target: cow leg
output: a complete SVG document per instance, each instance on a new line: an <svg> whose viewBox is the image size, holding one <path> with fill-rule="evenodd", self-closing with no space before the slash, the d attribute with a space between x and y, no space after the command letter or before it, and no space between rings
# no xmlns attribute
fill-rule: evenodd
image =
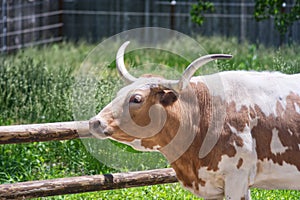
<svg viewBox="0 0 300 200"><path fill-rule="evenodd" d="M248 191L247 198L244 199L246 200L251 200L251 192L249 188Z"/></svg>
<svg viewBox="0 0 300 200"><path fill-rule="evenodd" d="M240 171L226 175L225 182L225 199L228 200L251 200L250 189L249 191L248 180L248 173L245 171Z"/></svg>

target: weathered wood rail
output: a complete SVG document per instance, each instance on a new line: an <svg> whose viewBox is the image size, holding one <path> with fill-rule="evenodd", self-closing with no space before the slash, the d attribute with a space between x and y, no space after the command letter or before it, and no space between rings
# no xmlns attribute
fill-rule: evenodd
<svg viewBox="0 0 300 200"><path fill-rule="evenodd" d="M19 199L41 197L87 192L106 190L135 187L160 184L171 183L177 182L177 177L176 179L175 172L170 167L165 169L160 169L136 172L120 173L100 175L84 176L68 178L63 178L48 180L23 182L11 184L4 184L0 185L0 199Z"/></svg>
<svg viewBox="0 0 300 200"><path fill-rule="evenodd" d="M67 140L74 139L80 137L93 137L89 132L88 127L88 121L75 121L73 122L60 122L56 123L36 124L20 125L4 126L0 126L0 144L26 143L31 142L37 142L57 140Z"/></svg>
<svg viewBox="0 0 300 200"><path fill-rule="evenodd" d="M64 178L45 180L31 181L0 185L0 199L20 199L51 196L87 192L106 190L135 187L160 184L171 183L178 182L174 171L170 168L165 169L159 169L144 171L98 175L84 176ZM40 124L19 125L5 126L0 126L0 144L11 144L33 142L38 142L56 140L68 140L83 137L92 137L88 129L88 121L76 121L72 122L64 122Z"/></svg>

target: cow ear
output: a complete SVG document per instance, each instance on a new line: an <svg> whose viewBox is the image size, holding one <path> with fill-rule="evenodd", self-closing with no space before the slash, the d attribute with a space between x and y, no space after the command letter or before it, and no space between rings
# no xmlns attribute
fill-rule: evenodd
<svg viewBox="0 0 300 200"><path fill-rule="evenodd" d="M163 106L167 106L173 104L178 98L177 94L172 90L163 90L162 94L161 92L160 102Z"/></svg>

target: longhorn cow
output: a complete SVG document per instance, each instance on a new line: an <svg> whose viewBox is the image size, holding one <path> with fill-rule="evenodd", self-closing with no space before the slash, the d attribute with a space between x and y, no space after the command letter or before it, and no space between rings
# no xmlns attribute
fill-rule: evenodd
<svg viewBox="0 0 300 200"><path fill-rule="evenodd" d="M90 120L89 124L91 133L101 139L109 138L130 145L137 150L148 151L159 151L167 158L175 172L180 183L187 189L199 196L208 199L251 199L249 188L278 189L300 189L300 74L288 75L277 72L262 72L228 71L205 76L192 77L196 70L208 62L217 59L231 58L231 55L218 54L208 55L198 58L189 65L179 80L167 80L161 77L147 75L137 78L129 74L124 63L124 53L129 42L125 42L119 49L116 58L117 69L121 77L128 85L119 91L116 98L110 103L97 115Z"/></svg>

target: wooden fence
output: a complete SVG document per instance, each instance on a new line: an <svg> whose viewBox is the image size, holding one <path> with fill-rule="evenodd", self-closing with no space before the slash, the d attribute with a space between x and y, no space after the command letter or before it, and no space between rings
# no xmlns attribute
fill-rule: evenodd
<svg viewBox="0 0 300 200"><path fill-rule="evenodd" d="M84 38L90 41L97 42L101 41L103 37L108 37L126 30L143 27L160 27L177 30L188 35L223 36L228 37L237 37L240 41L247 40L256 43L262 43L266 45L272 45L276 46L282 43L287 43L291 41L300 42L300 23L299 21L289 28L288 32L284 37L280 37L279 33L274 27L274 23L273 19L257 22L254 18L254 10L255 0L244 0L240 1L232 0L227 1L223 0L208 0L214 4L215 10L213 13L204 13L205 19L203 26L198 26L191 21L190 11L193 4L197 4L197 0L143 0L100 0L102 1L93 0L86 1L76 0L64 1L63 11L64 21L64 35L70 39L77 40ZM288 12L293 5L293 1L287 1L286 11Z"/></svg>
<svg viewBox="0 0 300 200"><path fill-rule="evenodd" d="M1 52L7 52L24 47L61 41L64 39L77 41L83 39L93 42L98 42L103 39L119 33L126 30L143 27L162 27L176 30L189 35L196 35L238 37L241 41L248 40L254 43L262 43L266 45L278 45L282 43L295 42L300 42L300 24L299 19L294 25L289 28L287 33L284 37L280 37L279 33L274 27L273 19L258 22L253 18L254 8L254 0L247 1L243 0L238 2L234 0L227 1L221 0L209 0L214 3L215 9L214 13L205 13L205 23L200 27L191 21L190 11L193 4L197 4L197 0L182 0L178 1L164 0L84 0L32 0L28 1L20 0L2 0L0 11L0 48ZM291 8L293 3L287 1L286 11L288 12Z"/></svg>
<svg viewBox="0 0 300 200"><path fill-rule="evenodd" d="M0 42L1 52L9 52L14 51L21 48L31 46L50 43L60 41L63 39L62 34L63 23L62 18L63 11L62 13L63 0L50 0L46 1L42 0L33 0L29 1L19 0L2 0L0 4Z"/></svg>
<svg viewBox="0 0 300 200"><path fill-rule="evenodd" d="M121 173L99 175L83 176L67 178L22 182L9 184L4 184L0 185L0 199L18 199L59 195L96 191L126 188L178 182L174 170L166 167L166 169L159 169L144 171ZM76 122L65 122L41 124L22 125L4 126L0 126L0 145L8 144L32 142L37 142L55 140L67 140L82 137L92 137L88 130L88 121L78 121Z"/></svg>

